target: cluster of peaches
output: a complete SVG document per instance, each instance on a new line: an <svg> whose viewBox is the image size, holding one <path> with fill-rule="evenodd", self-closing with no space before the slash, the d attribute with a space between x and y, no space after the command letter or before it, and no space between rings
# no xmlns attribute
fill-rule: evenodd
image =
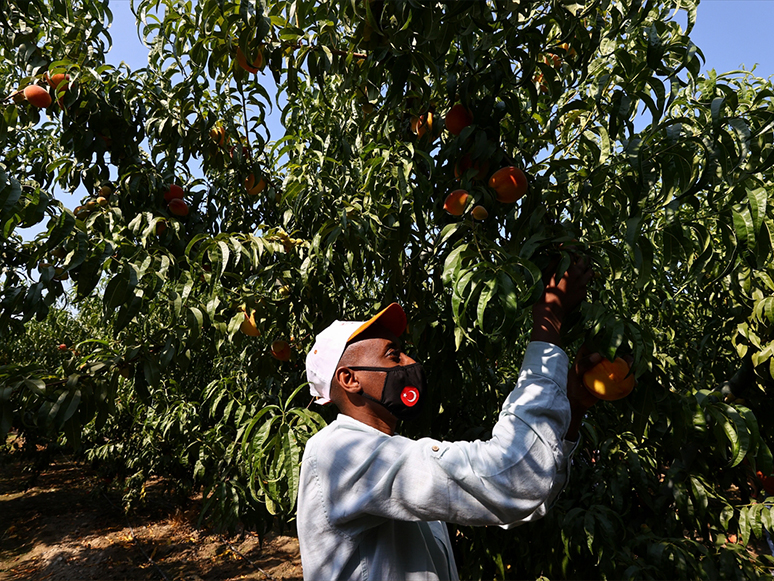
<svg viewBox="0 0 774 581"><path fill-rule="evenodd" d="M528 190L528 182L524 173L520 168L513 166L507 166L499 169L489 176L488 184L495 192L498 203L511 204L519 200ZM451 107L444 119L444 125L451 134L457 136L474 121L472 113L464 104L458 103ZM470 169L478 170L473 179L480 180L488 179L489 163L472 161L470 154L465 154L455 165L454 171L456 179L460 179ZM473 198L466 189L457 189L448 194L444 202L444 209L454 216L461 216ZM429 131L433 130L434 117L432 111L421 116L412 118L411 123L411 129L420 139ZM488 210L482 205L475 205L471 210L470 214L476 220L485 220L488 216Z"/></svg>
<svg viewBox="0 0 774 581"><path fill-rule="evenodd" d="M15 92L11 97L16 104L20 104L26 101L35 107L41 109L49 108L53 103L53 99L49 90L43 86L38 84L30 84L22 90ZM69 88L69 75L61 73L50 75L46 72L45 77L46 83L53 89L57 97L57 101L62 108L64 94Z"/></svg>

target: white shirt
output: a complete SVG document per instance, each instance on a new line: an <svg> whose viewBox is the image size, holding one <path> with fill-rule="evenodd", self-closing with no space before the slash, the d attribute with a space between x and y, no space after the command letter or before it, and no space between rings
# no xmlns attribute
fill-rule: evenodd
<svg viewBox="0 0 774 581"><path fill-rule="evenodd" d="M533 342L528 346L516 386L506 399L489 441L448 442L425 438L416 441L397 435L391 436L343 414L310 439L303 455L298 503L297 526L305 580L368 580L459 579L444 521L467 525L499 525L507 528L542 517L564 487L568 476L568 459L577 443L564 440L571 416L566 391L568 359L563 350L549 343Z"/></svg>

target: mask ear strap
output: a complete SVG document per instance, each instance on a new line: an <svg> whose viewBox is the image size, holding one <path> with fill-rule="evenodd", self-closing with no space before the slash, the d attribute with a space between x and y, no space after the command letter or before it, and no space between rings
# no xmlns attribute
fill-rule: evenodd
<svg viewBox="0 0 774 581"><path fill-rule="evenodd" d="M359 394L360 396L384 407L383 403L375 398L371 396L366 393L361 389L361 391Z"/></svg>

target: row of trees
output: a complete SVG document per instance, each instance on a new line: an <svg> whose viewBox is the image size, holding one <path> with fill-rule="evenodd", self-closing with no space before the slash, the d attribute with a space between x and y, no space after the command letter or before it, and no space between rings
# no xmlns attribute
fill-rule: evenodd
<svg viewBox="0 0 774 581"><path fill-rule="evenodd" d="M35 0L6 5L1 17L0 189L0 436L17 429L29 444L58 440L87 457L124 487L128 503L140 497L144 480L159 474L181 493L204 489L203 518L223 527L292 523L302 445L333 413L308 407L303 358L316 333L336 318L360 318L395 300L409 313L408 346L425 365L434 387L426 415L405 433L448 438L485 436L519 367L529 328L529 306L542 293L541 270L557 256L559 273L568 267L572 247L589 253L600 276L571 329L568 352L585 342L609 356L632 353L639 387L625 400L592 408L573 467L572 484L546 519L516 532L461 527L454 536L462 577L756 578L770 573L772 559L754 548L772 522L755 474L771 475L772 299L772 184L774 112L771 83L749 73L700 75L702 52L690 40L697 2L640 0L426 2L421 0L344 2L278 1L268 2L139 0L133 7L149 51L148 67L134 72L104 64L111 14L107 2ZM485 179L504 165L522 168L529 179L529 192L516 204L499 203ZM484 220L446 214L443 199L460 187L489 212ZM446 112L460 102L473 120L456 135L442 127ZM19 92L32 83L47 89L53 103L39 109ZM285 136L270 141L266 118L280 103ZM81 209L65 208L55 197L57 190L85 192ZM289 362L271 356L271 345L280 339L291 346ZM255 69L274 75L277 93L261 85ZM43 225L35 240L24 240L19 229ZM171 201L170 183L182 186L184 204ZM244 334L245 313L255 321L255 332ZM686 26L672 17L681 8Z"/></svg>

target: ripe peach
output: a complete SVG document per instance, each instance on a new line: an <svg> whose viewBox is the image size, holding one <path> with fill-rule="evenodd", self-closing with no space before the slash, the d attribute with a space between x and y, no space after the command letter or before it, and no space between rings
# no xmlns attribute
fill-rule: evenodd
<svg viewBox="0 0 774 581"><path fill-rule="evenodd" d="M263 50L259 49L258 53L253 62L252 65L248 64L247 58L241 48L237 48L237 62L239 66L250 73L256 73L263 68Z"/></svg>
<svg viewBox="0 0 774 581"><path fill-rule="evenodd" d="M465 127L469 126L473 121L472 113L463 105L458 103L451 107L445 118L445 124L450 133L454 135L459 135Z"/></svg>
<svg viewBox="0 0 774 581"><path fill-rule="evenodd" d="M216 142L218 146L223 146L225 142L226 134L225 128L222 126L215 126L210 130L209 134L212 139Z"/></svg>
<svg viewBox="0 0 774 581"><path fill-rule="evenodd" d="M583 382L586 388L597 398L609 401L620 399L626 396L633 390L635 383L634 375L630 373L630 366L623 358L617 357L614 362L604 359L583 375Z"/></svg>
<svg viewBox="0 0 774 581"><path fill-rule="evenodd" d="M548 53L542 57L543 62L547 64L551 64L555 69L560 69L562 65L562 60L560 56L556 54L552 53Z"/></svg>
<svg viewBox="0 0 774 581"><path fill-rule="evenodd" d="M96 200L97 204L102 207L106 207L109 203L107 199L103 196L99 196Z"/></svg>
<svg viewBox="0 0 774 581"><path fill-rule="evenodd" d="M263 178L260 178L256 184L255 176L252 172L245 180L245 187L248 194L253 196L257 195L264 190L267 184Z"/></svg>
<svg viewBox="0 0 774 581"><path fill-rule="evenodd" d="M38 85L30 85L25 88L23 92L25 97L29 103L38 108L46 108L50 106L52 102L52 97L46 89Z"/></svg>
<svg viewBox="0 0 774 581"><path fill-rule="evenodd" d="M572 58L576 56L577 54L576 50L567 43L563 43L558 46L565 51L568 58Z"/></svg>
<svg viewBox="0 0 774 581"><path fill-rule="evenodd" d="M485 220L488 216L488 212L485 207L481 206L482 205L477 205L472 209L471 214L474 219L479 220Z"/></svg>
<svg viewBox="0 0 774 581"><path fill-rule="evenodd" d="M156 223L156 226L155 231L157 236L161 236L165 232L167 228L167 224L166 221L160 221Z"/></svg>
<svg viewBox="0 0 774 581"><path fill-rule="evenodd" d="M170 184L167 189L164 193L164 201L169 202L174 199L182 199L184 196L184 191L182 187L178 185L174 184Z"/></svg>
<svg viewBox="0 0 774 581"><path fill-rule="evenodd" d="M173 215L180 216L186 216L189 212L189 208L185 201L179 198L175 198L169 201L168 206L169 210Z"/></svg>
<svg viewBox="0 0 774 581"><path fill-rule="evenodd" d="M114 190L111 186L106 184L101 186L98 191L98 194L103 197L108 198L110 197Z"/></svg>
<svg viewBox="0 0 774 581"><path fill-rule="evenodd" d="M277 340L271 343L271 352L274 357L281 361L287 361L290 359L291 353L290 345L286 341L282 340Z"/></svg>
<svg viewBox="0 0 774 581"><path fill-rule="evenodd" d="M253 309L252 314L248 316L247 312L244 312L244 319L240 326L240 330L245 334L252 337L260 336L260 332L257 326L255 320L255 312Z"/></svg>
<svg viewBox="0 0 774 581"><path fill-rule="evenodd" d="M444 201L444 210L455 216L461 216L463 213L469 197L467 190L459 189L451 192Z"/></svg>
<svg viewBox="0 0 774 581"><path fill-rule="evenodd" d="M428 112L420 117L414 116L411 120L411 131L421 139L429 130L432 136L433 118L433 112Z"/></svg>
<svg viewBox="0 0 774 581"><path fill-rule="evenodd" d="M68 349L67 345L63 343L58 346L58 350L63 351L69 350Z"/></svg>
<svg viewBox="0 0 774 581"><path fill-rule="evenodd" d="M513 166L509 166L500 169L493 174L488 182L489 186L497 192L497 200L503 203L514 203L524 195L528 188L528 183L525 175L521 169Z"/></svg>
<svg viewBox="0 0 774 581"><path fill-rule="evenodd" d="M50 76L46 72L46 81L52 88L56 89L60 89L60 87L65 90L69 89L69 83L62 85L64 81L69 81L70 77L68 74L60 73L55 74Z"/></svg>

